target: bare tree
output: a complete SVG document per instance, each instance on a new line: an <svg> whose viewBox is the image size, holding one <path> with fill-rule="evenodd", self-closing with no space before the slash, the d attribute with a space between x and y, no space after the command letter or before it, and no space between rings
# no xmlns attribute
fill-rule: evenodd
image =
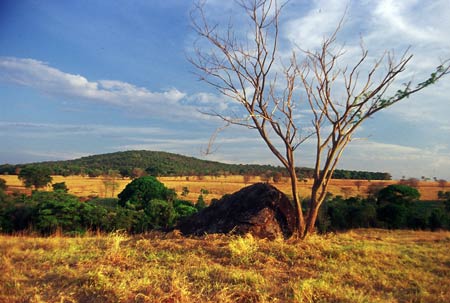
<svg viewBox="0 0 450 303"><path fill-rule="evenodd" d="M367 70L368 52L361 43L361 54L350 67L340 68L338 62L343 55L343 50L335 47L336 35L342 24L338 24L334 33L324 40L319 51L300 51L305 59L300 63L294 50L287 64L279 63L277 54L279 35L279 20L283 5L278 5L276 0L239 0L237 2L245 13L251 26L249 32L235 31L231 24L224 28L207 20L202 3L197 5L192 19L194 28L201 41L206 41L207 45L198 46L191 62L199 72L200 79L217 89L222 94L236 101L240 108L236 112L228 113L213 111L208 114L221 118L228 124L240 125L257 131L266 145L288 171L297 221L297 236L304 237L309 233L313 232L319 209L325 198L330 180L341 156L356 130L362 122L377 112L390 106L432 84L450 71L448 65L441 64L427 80L414 86L409 82L390 97L384 96L397 76L404 71L413 56L406 53L397 60L388 51ZM294 153L307 139L314 140L316 153L311 198L306 213L303 213L299 197ZM299 120L298 113L302 102L307 105L312 113L312 126L307 127L304 120ZM334 99L333 90L338 78L343 79L344 98ZM386 71L381 71L381 65L387 65ZM283 65L282 71L276 71Z"/></svg>

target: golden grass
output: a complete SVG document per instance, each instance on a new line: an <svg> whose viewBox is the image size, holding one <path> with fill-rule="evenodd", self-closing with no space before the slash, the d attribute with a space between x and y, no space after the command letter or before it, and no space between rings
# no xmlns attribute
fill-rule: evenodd
<svg viewBox="0 0 450 303"><path fill-rule="evenodd" d="M0 236L0 302L219 302L450 302L450 232L387 231L370 229L366 230L361 229L339 234L332 234L324 236L313 235L305 241L261 240L249 236L235 237L209 235L201 238L182 238L176 232L169 234L152 233L144 236L128 236L119 232L110 235L69 238L58 237L40 238L21 236Z"/></svg>
<svg viewBox="0 0 450 303"><path fill-rule="evenodd" d="M221 176L219 177L207 176L200 178L196 176L190 176L186 177L160 177L159 180L164 183L166 187L175 189L180 197L184 186L189 189L189 193L185 199L195 202L200 194L202 188L210 192L204 199L208 202L214 198L219 199L225 194L229 194L239 190L244 187L251 184L263 181L258 177L253 177L246 183L243 176ZM125 187L131 180L127 178L118 178L114 180L108 180L101 177L93 178L78 176L70 176L66 177L58 176L53 176L53 183L61 182L65 182L68 188L70 193L82 197L95 196L102 197L116 197ZM397 181L337 180L331 180L329 187L329 191L335 195L341 195L345 197L356 196L366 196L368 191L372 187L376 187L381 188L391 184L397 183ZM438 191L446 191L450 190L450 181L446 187L441 187L438 182L418 182L418 190L420 191L422 200L433 200L437 199ZM22 182L14 175L5 175L0 177L6 180L10 192L16 190L25 191ZM305 182L299 182L299 193L301 197L309 197L312 184L312 180L310 179ZM273 184L279 189L290 196L290 187L288 178L284 178L281 182ZM116 185L113 191L111 182L115 182ZM50 186L47 190L51 190Z"/></svg>

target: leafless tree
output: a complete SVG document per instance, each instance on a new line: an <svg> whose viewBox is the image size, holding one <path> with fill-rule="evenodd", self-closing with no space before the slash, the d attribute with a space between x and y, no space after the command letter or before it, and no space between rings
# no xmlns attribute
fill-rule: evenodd
<svg viewBox="0 0 450 303"><path fill-rule="evenodd" d="M208 114L221 118L228 124L240 125L257 131L266 145L288 171L297 220L297 236L304 237L309 233L313 232L319 209L325 198L332 175L345 148L351 140L356 129L369 117L432 84L450 71L446 61L426 80L414 86L409 82L390 97L385 97L386 93L397 76L404 71L413 56L406 52L397 60L389 51L367 69L368 52L361 43L360 57L355 59L353 65L340 68L338 62L344 54L342 50L336 46L336 36L343 23L336 24L336 31L329 37L324 40L318 51L293 51L286 65L277 61L281 58L277 55L279 39L279 20L283 5L278 5L277 0L241 0L236 1L248 18L251 31L235 30L231 24L226 27L221 27L208 21L202 3L196 5L192 19L193 26L203 44L197 44L196 51L190 60L197 69L200 79L217 89L220 93L236 101L239 106L237 112L229 113L214 111ZM299 197L294 153L307 139L315 141L316 156L311 197L307 211L303 213ZM312 114L311 120L300 120L297 115L302 103L306 104ZM336 100L334 95L337 79L343 79L343 84L340 88L344 96ZM297 60L299 52L305 60ZM307 127L305 123L312 120L312 126ZM380 70L383 65L387 66L385 72Z"/></svg>

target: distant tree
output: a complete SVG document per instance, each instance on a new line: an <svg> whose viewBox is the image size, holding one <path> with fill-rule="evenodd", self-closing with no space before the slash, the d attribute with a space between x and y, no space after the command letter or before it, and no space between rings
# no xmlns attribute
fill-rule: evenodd
<svg viewBox="0 0 450 303"><path fill-rule="evenodd" d="M378 203L381 204L393 203L396 204L403 204L410 203L419 199L420 195L419 191L415 188L410 186L399 184L394 184L386 187L379 191L378 196Z"/></svg>
<svg viewBox="0 0 450 303"><path fill-rule="evenodd" d="M7 188L6 181L4 179L0 178L0 191L5 191Z"/></svg>
<svg viewBox="0 0 450 303"><path fill-rule="evenodd" d="M187 186L184 186L182 189L182 191L181 196L185 197L189 194L189 190Z"/></svg>
<svg viewBox="0 0 450 303"><path fill-rule="evenodd" d="M248 174L244 174L243 177L244 184L248 184L250 182L251 178L252 177Z"/></svg>
<svg viewBox="0 0 450 303"><path fill-rule="evenodd" d="M98 169L90 169L86 171L88 172L87 173L89 177L95 178L100 176L104 174L102 170Z"/></svg>
<svg viewBox="0 0 450 303"><path fill-rule="evenodd" d="M201 193L198 197L197 201L195 205L195 208L198 210L200 210L206 207L206 204L204 198L202 194Z"/></svg>
<svg viewBox="0 0 450 303"><path fill-rule="evenodd" d="M438 191L438 199L446 200L450 200L450 191L445 191L447 192L442 191Z"/></svg>
<svg viewBox="0 0 450 303"><path fill-rule="evenodd" d="M201 188L200 191L201 195L204 195L206 197L209 193L210 192L206 189Z"/></svg>
<svg viewBox="0 0 450 303"><path fill-rule="evenodd" d="M405 180L401 180L400 183L401 184L402 184L412 187L417 188L419 185L419 179L415 178L409 178Z"/></svg>
<svg viewBox="0 0 450 303"><path fill-rule="evenodd" d="M447 181L444 179L439 179L438 182L439 186L443 189L445 189L445 188L447 185Z"/></svg>
<svg viewBox="0 0 450 303"><path fill-rule="evenodd" d="M274 183L277 183L281 181L282 179L282 173L280 172L276 172L274 173L272 178Z"/></svg>
<svg viewBox="0 0 450 303"><path fill-rule="evenodd" d="M56 183L52 184L53 191L59 191L68 192L69 189L68 188L65 182L58 182L60 183Z"/></svg>
<svg viewBox="0 0 450 303"><path fill-rule="evenodd" d="M136 179L129 183L122 192L118 194L119 200L119 205L123 206L127 206L137 210L144 209L146 204L155 199L158 200L168 200L173 194L170 190L165 187L163 183L162 183L152 176L145 176Z"/></svg>
<svg viewBox="0 0 450 303"><path fill-rule="evenodd" d="M144 169L140 168L133 168L131 172L131 176L129 176L133 179L141 177L146 175L146 171Z"/></svg>
<svg viewBox="0 0 450 303"><path fill-rule="evenodd" d="M120 172L117 170L112 170L112 169L108 171L108 173L103 175L103 183L105 187L105 199L107 196L108 189L109 189L111 193L111 197L114 197L115 191L118 187L119 185L117 182L117 180L120 176Z"/></svg>
<svg viewBox="0 0 450 303"><path fill-rule="evenodd" d="M21 169L18 178L24 183L25 187L29 188L33 187L36 189L41 188L46 186L53 181L50 175L50 170L48 167L40 166L29 166L25 167Z"/></svg>
<svg viewBox="0 0 450 303"><path fill-rule="evenodd" d="M365 183L364 182L360 180L356 180L358 181L355 181L355 185L356 185L358 191L360 191L361 186Z"/></svg>
<svg viewBox="0 0 450 303"><path fill-rule="evenodd" d="M391 228L402 228L406 227L409 214L411 210L412 203L416 201L420 198L420 193L416 188L402 184L394 184L386 187L379 191L377 199L378 206L377 213L378 219L386 224L386 227Z"/></svg>

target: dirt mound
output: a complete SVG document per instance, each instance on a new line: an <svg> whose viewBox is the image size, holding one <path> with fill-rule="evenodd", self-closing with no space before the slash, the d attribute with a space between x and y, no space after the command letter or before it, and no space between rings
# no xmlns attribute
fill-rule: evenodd
<svg viewBox="0 0 450 303"><path fill-rule="evenodd" d="M217 233L226 233L241 234L250 233L255 236L261 238L274 238L280 236L287 238L292 235L295 224L295 211L286 195L271 185L263 183L259 183L246 187L230 195L225 196L220 200L215 202L208 207L181 222L176 228L186 235L199 235Z"/></svg>

